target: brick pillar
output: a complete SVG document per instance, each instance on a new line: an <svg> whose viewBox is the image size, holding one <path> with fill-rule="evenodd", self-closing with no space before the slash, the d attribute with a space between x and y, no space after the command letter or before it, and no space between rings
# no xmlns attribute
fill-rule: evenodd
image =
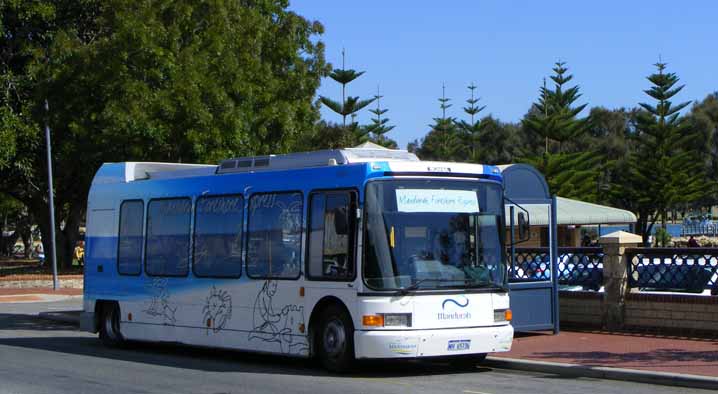
<svg viewBox="0 0 718 394"><path fill-rule="evenodd" d="M628 263L624 254L626 248L638 247L642 242L642 238L638 235L622 231L618 231L600 237L599 241L603 248L604 253L603 268L603 278L604 292L601 311L603 326L610 330L623 328L625 315L625 299L630 289L628 288L627 265Z"/></svg>

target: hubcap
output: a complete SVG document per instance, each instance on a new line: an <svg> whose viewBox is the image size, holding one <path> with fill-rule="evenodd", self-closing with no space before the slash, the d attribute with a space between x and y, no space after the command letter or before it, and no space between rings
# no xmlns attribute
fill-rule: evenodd
<svg viewBox="0 0 718 394"><path fill-rule="evenodd" d="M330 356L336 356L342 353L345 346L346 340L344 326L341 321L335 319L328 322L325 328L323 338L323 346L326 353Z"/></svg>

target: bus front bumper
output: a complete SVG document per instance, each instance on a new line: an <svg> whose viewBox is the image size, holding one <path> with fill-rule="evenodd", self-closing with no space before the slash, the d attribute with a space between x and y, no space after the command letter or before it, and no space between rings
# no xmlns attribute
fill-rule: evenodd
<svg viewBox="0 0 718 394"><path fill-rule="evenodd" d="M445 356L501 352L510 351L514 331L511 325L449 329L415 330L377 330L355 331L354 338L355 355L357 359L378 358L407 358Z"/></svg>

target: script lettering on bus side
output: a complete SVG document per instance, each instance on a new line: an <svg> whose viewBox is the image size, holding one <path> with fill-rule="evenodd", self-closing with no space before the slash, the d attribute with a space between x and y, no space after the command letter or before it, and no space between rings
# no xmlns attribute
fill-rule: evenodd
<svg viewBox="0 0 718 394"><path fill-rule="evenodd" d="M170 200L160 200L152 201L152 205L157 204L159 209L159 214L163 216L170 216L185 215L191 213L191 201L188 199L172 199Z"/></svg>
<svg viewBox="0 0 718 394"><path fill-rule="evenodd" d="M231 197L219 197L201 198L197 204L197 210L198 214L227 214L231 213L236 214L242 212L242 198L237 196Z"/></svg>

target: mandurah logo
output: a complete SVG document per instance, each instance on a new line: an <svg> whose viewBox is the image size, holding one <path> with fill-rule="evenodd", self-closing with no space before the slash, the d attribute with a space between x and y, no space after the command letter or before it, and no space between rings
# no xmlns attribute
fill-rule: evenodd
<svg viewBox="0 0 718 394"><path fill-rule="evenodd" d="M417 346L416 344L399 342L389 343L389 350L394 353L402 355L410 355L416 353Z"/></svg>
<svg viewBox="0 0 718 394"><path fill-rule="evenodd" d="M447 303L452 303L458 306L459 307L464 308L469 305L469 300L468 298L464 298L464 301L466 301L462 304L458 301L454 299L448 298L450 299L445 299L442 304L442 309L445 309Z"/></svg>
<svg viewBox="0 0 718 394"><path fill-rule="evenodd" d="M437 313L437 320L466 320L471 319L471 313L467 311L460 311L446 312L447 304L449 304L450 308L452 303L457 307L462 308L466 308L469 304L469 299L463 296L463 303L455 299L451 298L445 299L442 303L442 311Z"/></svg>

